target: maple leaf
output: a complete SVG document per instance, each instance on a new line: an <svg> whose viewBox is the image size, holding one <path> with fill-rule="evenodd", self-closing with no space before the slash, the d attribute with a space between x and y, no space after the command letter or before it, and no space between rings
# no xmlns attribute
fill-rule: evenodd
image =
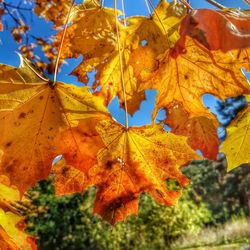
<svg viewBox="0 0 250 250"><path fill-rule="evenodd" d="M230 54L235 57L238 62L249 71L250 59L249 55L250 39L250 18L248 15L244 15L244 13L239 13L217 11L206 9L200 9L190 12L185 18L182 23L183 36L187 35L197 40L206 47L211 50L220 50L224 52L230 51ZM220 31L223 30L223 36L221 36Z"/></svg>
<svg viewBox="0 0 250 250"><path fill-rule="evenodd" d="M210 51L197 41L187 36L179 40L174 49L167 50L159 59L159 69L155 71L154 76L151 80L142 85L142 88L147 89L153 88L159 91L156 100L156 109L153 116L154 118L159 108L168 106L175 101L184 107L186 112L193 114L199 114L204 108L201 98L203 94L208 93L215 95L217 98L224 99L227 97L237 96L245 93L249 93L250 91L249 85L246 77L242 74L241 65L229 53L225 53L218 51L214 52Z"/></svg>
<svg viewBox="0 0 250 250"><path fill-rule="evenodd" d="M61 58L79 57L78 56L83 54L84 60L82 63L82 75L78 75L79 79L84 82L88 81L86 73L91 72L96 65L101 63L109 53L113 51L116 45L115 24L115 17L114 10L109 8L103 8L99 5L90 6L88 2L74 8L75 14L71 17L73 24L67 28L64 40L64 48L61 53ZM63 35L63 32L59 32L56 36L55 46L58 47L58 43Z"/></svg>
<svg viewBox="0 0 250 250"><path fill-rule="evenodd" d="M250 153L249 149L250 145L250 105L249 107L250 99L249 94L246 98L248 106L238 113L236 117L230 124L227 128L227 135L225 140L222 144L221 151L226 154L228 165L228 171L229 171L239 166L244 163L250 163Z"/></svg>
<svg viewBox="0 0 250 250"><path fill-rule="evenodd" d="M218 153L219 149L220 142L217 134L217 130L219 123L214 115L205 109L201 110L200 114L193 115L186 112L183 106L177 103L173 103L167 107L165 107L166 111L166 118L164 123L171 127L171 132L178 135L184 135L188 137L188 142L191 147L196 150L200 150L206 158L215 160Z"/></svg>
<svg viewBox="0 0 250 250"><path fill-rule="evenodd" d="M98 145L99 149L97 155L97 163L87 168L84 165L84 161L79 157L74 157L74 151L70 154L64 156L69 165L75 166L79 169L84 169L86 178L86 188L93 185L98 187L97 195L94 206L94 213L98 213L106 220L112 224L125 219L128 215L137 214L139 196L143 192L148 192L159 202L166 205L174 205L181 194L181 190L167 190L165 180L170 179L176 179L183 186L189 183L185 176L180 172L179 168L187 163L191 160L200 158L188 145L186 137L173 135L164 130L162 124L158 124L151 126L131 127L127 130L121 125L111 119L105 119L98 122L94 120L93 124L97 124L91 128L96 130L103 142L104 146ZM95 139L92 142L90 134L79 133L74 135L75 140L82 140L82 151L93 146ZM91 121L86 120L79 123L79 130L85 127L85 123L91 124ZM97 134L92 132L93 137L97 137Z"/></svg>
<svg viewBox="0 0 250 250"><path fill-rule="evenodd" d="M206 9L198 9L188 14L185 18L186 19L182 22L183 28L188 36L196 39L210 50L220 50L226 52L235 49L241 49L250 47L250 16L244 15L240 15L239 13L225 12ZM220 34L223 29L223 36Z"/></svg>
<svg viewBox="0 0 250 250"><path fill-rule="evenodd" d="M5 176L0 176L0 244L1 250L16 250L20 249L35 250L37 249L35 244L34 239L24 232L24 228L23 219L11 205L13 203L19 201L20 197L19 191L14 187L10 185L9 179Z"/></svg>
<svg viewBox="0 0 250 250"><path fill-rule="evenodd" d="M54 142L54 138L65 129L69 129L77 125L79 119L102 116L108 114L106 109L102 104L102 99L92 96L87 87L77 87L73 85L58 82L54 85L46 79L42 80L38 77L39 73L30 64L27 60L21 58L21 66L17 69L4 65L0 65L0 129L1 133L0 144L0 172L8 176L13 184L17 186L22 193L29 187L33 185L39 180L45 178L49 175L51 164L54 157L59 154L57 146Z"/></svg>
<svg viewBox="0 0 250 250"><path fill-rule="evenodd" d="M99 6L87 10L84 4L80 9L73 20L73 25L69 27L64 41L70 41L62 54L62 58L73 57L83 55L83 62L75 68L72 73L77 76L80 81L87 83L88 81L87 73L96 70L95 81L93 85L93 89L102 88L97 93L104 98L107 105L117 95L121 105L124 109L124 100L122 83L123 79L126 84L125 90L128 102L128 111L131 115L139 108L141 101L145 99L144 91L138 91L137 75L143 74L143 78L148 77L155 68L154 61L155 57L174 44L179 38L178 30L180 23L186 12L182 5L168 4L165 0L161 0L150 18L142 17L131 17L126 19L127 26L122 25L116 17L120 12L115 13L113 9L103 8ZM144 56L143 61L147 64L141 63L143 58L136 59L142 51ZM62 37L62 33L59 33L58 37ZM140 45L144 40L146 44ZM145 55L144 51L148 52ZM99 19L96 19L97 15Z"/></svg>

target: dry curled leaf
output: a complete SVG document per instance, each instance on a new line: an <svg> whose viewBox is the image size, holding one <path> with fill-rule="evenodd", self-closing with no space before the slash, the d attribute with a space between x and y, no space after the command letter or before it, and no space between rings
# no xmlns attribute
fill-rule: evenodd
<svg viewBox="0 0 250 250"><path fill-rule="evenodd" d="M245 15L241 15L237 13L217 11L208 9L200 9L192 11L188 14L182 24L184 27L186 34L191 37L196 39L210 50L220 50L224 52L231 51L229 50L248 48L250 47L250 16ZM224 31L222 36L221 31Z"/></svg>

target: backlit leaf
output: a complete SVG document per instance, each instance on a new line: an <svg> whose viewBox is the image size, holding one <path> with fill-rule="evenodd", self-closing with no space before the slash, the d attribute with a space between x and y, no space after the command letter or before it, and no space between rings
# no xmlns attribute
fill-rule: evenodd
<svg viewBox="0 0 250 250"><path fill-rule="evenodd" d="M102 104L102 100L97 97L92 96L87 87L77 87L73 85L57 82L53 87L50 81L41 80L37 75L38 73L22 58L20 69L16 69L12 67L4 65L0 65L0 129L1 133L0 142L0 172L8 176L13 184L14 183L22 193L29 187L33 185L39 180L48 177L53 158L60 153L57 149L54 139L58 133L77 125L79 119L107 115L107 110Z"/></svg>
<svg viewBox="0 0 250 250"><path fill-rule="evenodd" d="M244 163L250 163L250 153L249 149L250 145L250 105L249 107L250 100L250 96L246 96L247 102L248 102L248 106L240 112L237 116L230 124L227 129L227 136L225 140L222 144L221 152L225 153L227 158L228 166L228 171L233 169Z"/></svg>
<svg viewBox="0 0 250 250"><path fill-rule="evenodd" d="M214 52L207 49L197 41L187 36L182 38L176 45L174 49L168 50L159 59L159 69L154 73L155 75L151 80L142 85L144 89L151 88L158 90L158 94L156 100L156 110L154 116L159 108L167 106L174 102L180 103L189 114L199 114L204 108L202 101L202 95L206 93L212 94L221 99L228 97L236 96L250 92L249 84L246 78L242 73L241 66L238 62L229 52L225 53L218 51Z"/></svg>
<svg viewBox="0 0 250 250"><path fill-rule="evenodd" d="M93 212L100 214L106 220L113 224L124 219L129 215L133 214L137 214L138 204L138 198L142 192L148 192L160 203L167 205L175 205L181 193L181 190L168 190L166 186L165 180L170 179L176 179L183 187L189 182L179 169L193 159L197 159L200 157L188 146L186 137L174 135L165 131L161 124L151 126L131 127L127 130L121 125L111 119L105 119L96 124L96 130L103 141L105 147L100 147L97 156L97 163L85 170L87 178L87 186L97 186L98 190ZM90 147L94 143L89 139L90 135L79 134L77 139L84 141L82 150ZM79 158L73 158L72 154L65 157L73 167L75 164L79 170L81 163L84 167L84 162ZM85 127L83 122L79 126ZM85 142L87 138L89 143Z"/></svg>
<svg viewBox="0 0 250 250"><path fill-rule="evenodd" d="M164 122L171 128L171 132L178 135L184 135L188 137L188 142L191 147L196 150L200 150L206 158L215 160L219 150L219 146L220 142L217 133L217 129L219 124L215 116L210 113L209 111L204 108L204 110L201 110L200 114L193 115L187 113L183 107L177 103L167 106L166 106L167 117Z"/></svg>
<svg viewBox="0 0 250 250"><path fill-rule="evenodd" d="M84 191L85 189L86 181L86 177L83 172L69 165L67 165L64 159L60 159L57 163L53 165L51 171L54 175L54 180L53 184L55 185L56 189L56 195L62 195L74 193L78 192L80 193Z"/></svg>
<svg viewBox="0 0 250 250"><path fill-rule="evenodd" d="M128 110L131 115L139 108L141 101L145 99L144 91L139 91L139 86L136 77L141 76L145 81L155 69L155 58L166 49L174 46L175 42L179 39L179 30L180 23L186 12L185 8L181 5L168 4L165 0L161 0L150 18L142 17L131 17L126 19L126 27L119 21L117 21L119 37L119 41L117 37L116 18L114 10L97 6L94 8L84 9L85 5L77 12L73 25L69 27L66 36L67 45L62 55L63 58L72 57L83 55L83 62L73 70L72 74L76 75L80 81L87 83L89 79L86 73L96 70L95 81L93 86L94 90L101 86L101 91L97 90L98 94L104 98L107 105L117 95L121 105L124 109L124 101L121 68L123 73L126 86L126 93L128 101ZM139 58L143 52L143 61ZM120 64L120 56L122 61L122 68Z"/></svg>
<svg viewBox="0 0 250 250"><path fill-rule="evenodd" d="M221 50L225 52L235 49L241 49L250 47L250 16L241 15L236 13L235 14L226 12L218 11L207 9L198 9L188 14L183 23L186 34L196 39L210 50ZM222 36L221 31L224 31Z"/></svg>

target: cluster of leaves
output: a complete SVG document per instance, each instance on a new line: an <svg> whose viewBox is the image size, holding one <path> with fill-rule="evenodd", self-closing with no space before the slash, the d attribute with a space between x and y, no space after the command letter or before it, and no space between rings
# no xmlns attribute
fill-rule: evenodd
<svg viewBox="0 0 250 250"><path fill-rule="evenodd" d="M149 17L139 16L119 19L122 13L115 8L111 9L104 7L98 0L85 0L82 5L70 6L70 1L36 1L35 13L55 22L55 27L61 26L67 12L67 23L64 29L56 34L49 45L43 38L37 41L47 48L47 56L54 65L67 58L83 56L83 60L71 73L86 85L89 81L88 74L94 71L95 77L91 94L88 87L79 87L59 82L49 80L26 59L22 57L19 69L0 64L0 173L8 177L12 183L23 193L40 180L49 176L53 159L58 155L64 156L52 169L55 174L55 183L58 194L81 192L94 185L98 188L93 210L112 224L125 219L129 215L137 214L139 197L142 192L147 192L159 203L167 205L175 205L181 194L181 190L169 190L164 182L169 179L176 179L183 188L189 183L188 179L180 172L180 168L192 160L201 158L195 151L199 149L206 158L215 159L218 152L219 144L217 133L218 122L215 116L204 107L201 100L203 93L210 93L221 99L250 93L248 81L242 72L242 66L249 70L249 48L250 18L244 13L233 14L226 11L201 10L190 11L182 3L161 1ZM249 107L242 111L230 125L227 138L222 147L222 152L226 153L230 169L249 161ZM118 96L121 107L125 109L126 116L133 115L145 98L144 92L148 89L157 89L156 106L152 116L152 125L137 127L128 127L128 118L124 127L111 117L106 107L114 97ZM167 117L160 125L154 122L157 112L162 108L166 110ZM163 123L171 127L171 133L164 131ZM25 33L26 29L17 30L19 35ZM223 28L223 38L220 36ZM58 53L57 61L54 57Z"/></svg>
<svg viewBox="0 0 250 250"><path fill-rule="evenodd" d="M179 237L189 232L194 234L198 233L200 228L206 223L211 220L210 214L203 204L197 205L188 198L186 191L177 207L166 207L158 204L147 195L143 195L140 200L140 208L138 217L131 217L124 222L120 223L114 228L111 229L108 224L104 222L98 217L92 215L93 202L95 194L95 189L88 190L84 195L76 194L58 197L55 197L55 191L51 177L50 181L42 181L29 191L30 199L22 203L19 209L26 219L27 230L32 234L37 237L38 248L43 250L50 249L73 249L71 250L91 249L165 249L171 245L171 243Z"/></svg>
<svg viewBox="0 0 250 250"><path fill-rule="evenodd" d="M54 41L52 37L48 36L41 37L34 35L30 28L33 22L35 13L38 17L43 17L47 21L52 21L55 30L61 29L70 6L70 0L60 0L62 1L54 0L50 1L32 0L20 1L16 3L17 1L13 4L10 2L4 0L0 0L0 31L10 30L13 38L19 45L19 50L24 57L32 61L36 66L50 74L54 72L57 55L57 51L50 45ZM45 57L36 55L38 51L43 53L50 61L44 61Z"/></svg>

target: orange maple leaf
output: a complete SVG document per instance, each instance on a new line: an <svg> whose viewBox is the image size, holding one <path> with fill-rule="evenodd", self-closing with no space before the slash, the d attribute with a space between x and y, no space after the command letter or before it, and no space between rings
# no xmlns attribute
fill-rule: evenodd
<svg viewBox="0 0 250 250"><path fill-rule="evenodd" d="M182 23L182 28L185 32L189 36L196 39L210 50L220 50L225 52L236 49L241 49L250 47L250 17L246 15L238 13L226 12L218 11L207 9L198 9L188 14L185 19ZM221 33L223 30L223 36Z"/></svg>
<svg viewBox="0 0 250 250"><path fill-rule="evenodd" d="M219 126L219 122L218 122L216 117L207 110L205 108L203 111L201 110L200 114L193 115L186 112L183 106L177 103L174 103L164 108L166 109L166 118L164 121L164 123L171 127L171 132L178 135L184 135L188 137L188 142L191 147L196 150L200 150L206 158L216 160L219 149L220 142L217 134L217 130Z"/></svg>
<svg viewBox="0 0 250 250"><path fill-rule="evenodd" d="M72 128L78 124L78 119L82 119L92 117L99 117L107 114L106 108L104 107L100 98L94 96L89 92L87 87L77 87L73 85L58 82L54 85L46 79L42 80L35 68L33 68L27 60L22 59L21 66L17 69L4 65L0 65L0 129L1 133L0 144L0 172L8 176L13 183L17 186L22 193L29 187L33 185L41 179L48 177L50 171L52 160L60 153L55 142L56 136L64 130Z"/></svg>
<svg viewBox="0 0 250 250"><path fill-rule="evenodd" d="M97 186L98 190L93 212L100 214L106 220L112 224L125 219L128 215L137 214L139 196L143 192L148 192L159 202L166 205L174 205L181 194L181 190L167 190L165 180L170 179L176 179L183 186L189 183L185 176L179 171L180 167L186 164L191 160L201 158L188 146L186 137L174 135L165 131L161 124L149 126L135 127L130 127L128 130L124 127L111 119L105 119L98 122L94 127L97 133L92 134L93 138L99 135L103 142L104 146L98 145L93 146L100 146L97 155L97 163L87 168L80 157L74 157L74 154L65 155L66 161L80 169L84 169L86 176L86 187L93 186ZM79 133L74 135L74 140L82 140L82 151L92 147L96 139L91 140L91 133L87 134ZM87 121L87 127L91 122L86 120L79 123L79 129L84 128Z"/></svg>

